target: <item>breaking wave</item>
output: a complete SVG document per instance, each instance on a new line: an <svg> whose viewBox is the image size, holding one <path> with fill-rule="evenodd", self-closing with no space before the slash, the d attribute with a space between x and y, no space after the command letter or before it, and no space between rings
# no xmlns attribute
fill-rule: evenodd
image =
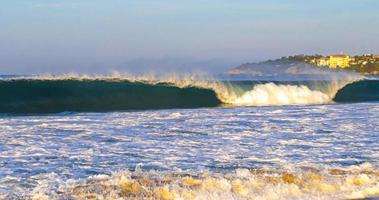
<svg viewBox="0 0 379 200"><path fill-rule="evenodd" d="M22 114L45 113L54 113L67 111L80 112L98 112L132 110L151 109L186 108L214 107L223 105L236 106L262 106L326 104L336 102L356 102L379 101L379 80L363 80L329 81L325 83L297 82L248 82L206 81L192 78L182 79L171 78L159 80L153 78L107 77L69 77L24 77L4 79L0 80L0 113Z"/></svg>
<svg viewBox="0 0 379 200"><path fill-rule="evenodd" d="M52 176L50 181L47 179L26 196L30 195L31 199L160 199L164 200L183 199L293 199L356 199L375 198L379 196L379 172L370 163L364 163L357 166L352 166L348 168L337 168L319 169L310 167L297 169L272 169L268 168L254 169L238 169L234 172L226 173L204 172L203 173L183 172L176 173L153 171L144 172L137 170L135 172L125 171L114 172L112 175L98 175L90 177L83 181L73 181L60 183Z"/></svg>
<svg viewBox="0 0 379 200"><path fill-rule="evenodd" d="M271 105L295 105L318 104L322 104L331 102L330 96L319 91L310 89L306 86L302 85L298 86L294 85L279 85L272 83L266 83L257 85L251 90L246 92L241 96L232 101L233 104L240 105L266 106Z"/></svg>

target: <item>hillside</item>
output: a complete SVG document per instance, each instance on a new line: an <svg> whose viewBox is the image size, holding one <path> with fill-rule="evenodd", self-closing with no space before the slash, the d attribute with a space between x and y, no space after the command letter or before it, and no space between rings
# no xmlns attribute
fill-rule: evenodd
<svg viewBox="0 0 379 200"><path fill-rule="evenodd" d="M262 62L254 63L246 63L225 72L225 76L236 78L244 78L251 77L264 79L269 78L289 79L294 78L325 78L333 76L337 73L345 72L350 73L352 72L338 69L332 69L320 67L297 60L286 57L283 58L275 60L270 60Z"/></svg>

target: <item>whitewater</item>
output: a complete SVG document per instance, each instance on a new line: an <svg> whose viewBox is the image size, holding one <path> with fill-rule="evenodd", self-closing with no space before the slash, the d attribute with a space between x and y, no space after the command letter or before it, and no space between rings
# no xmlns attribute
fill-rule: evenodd
<svg viewBox="0 0 379 200"><path fill-rule="evenodd" d="M378 196L379 192L378 184L379 178L379 148L378 144L379 107L378 103L357 103L302 106L286 106L180 109L176 109L129 112L85 113L65 113L49 115L27 116L10 116L0 118L0 163L1 167L0 180L0 193L4 199L131 199L153 198L160 199L349 199Z"/></svg>
<svg viewBox="0 0 379 200"><path fill-rule="evenodd" d="M70 76L5 77L0 80L0 199L166 199L351 199L374 198L379 196L379 84L379 80L360 77L322 81L223 81L200 78L169 78L110 76Z"/></svg>

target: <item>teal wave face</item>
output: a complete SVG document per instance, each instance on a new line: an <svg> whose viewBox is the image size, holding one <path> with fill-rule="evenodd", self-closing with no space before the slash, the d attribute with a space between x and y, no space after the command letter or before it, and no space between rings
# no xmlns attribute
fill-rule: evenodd
<svg viewBox="0 0 379 200"><path fill-rule="evenodd" d="M0 81L0 113L7 114L37 114L67 112L98 112L136 110L182 108L216 107L225 104L239 106L291 105L301 105L327 103L332 103L331 98L318 90L316 86L327 87L330 83L298 82L274 82L240 81L220 83L226 90L220 90L195 86L179 87L173 83L154 83L139 81L100 79L9 79ZM361 80L347 85L335 93L333 102L356 102L379 101L379 80ZM322 95L321 101L315 101L316 97ZM263 94L271 98L261 98ZM227 91L231 93L221 93ZM284 102L280 101L284 98Z"/></svg>
<svg viewBox="0 0 379 200"><path fill-rule="evenodd" d="M379 101L379 80L364 80L356 82L347 85L338 91L334 98L335 103L336 102L364 102L375 101Z"/></svg>
<svg viewBox="0 0 379 200"><path fill-rule="evenodd" d="M156 84L151 84L140 82L120 81L98 80L5 80L0 82L0 113L19 114L57 113L66 111L83 112L99 112L129 110L155 109L212 107L222 104L213 90L193 87L188 87L182 88L169 84L162 83Z"/></svg>

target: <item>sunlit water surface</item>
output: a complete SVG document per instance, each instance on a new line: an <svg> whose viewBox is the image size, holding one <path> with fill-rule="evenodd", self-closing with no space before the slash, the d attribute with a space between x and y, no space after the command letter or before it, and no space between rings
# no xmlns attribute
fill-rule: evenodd
<svg viewBox="0 0 379 200"><path fill-rule="evenodd" d="M90 177L99 177L104 174L108 182L121 176L115 172L124 173L130 180L134 172L150 178L152 171L162 177L168 174L188 174L200 177L201 182L208 177L219 175L230 185L223 197L228 198L256 198L248 188L246 194L232 189L236 178L224 179L227 174L238 175L242 169L264 169L289 170L296 176L300 176L299 169L310 168L319 170L336 168L350 170L354 167L367 166L373 173L356 173L357 176L367 175L370 181L365 185L356 184L358 188L353 188L342 195L352 195L360 189L370 187L379 187L378 180L375 174L378 168L379 154L379 103L362 103L360 104L345 104L302 106L260 107L217 108L203 109L182 109L134 112L88 113L68 113L40 116L1 116L0 121L0 198L25 198L32 194L54 197L67 196L76 197L71 193L65 194L66 188L82 184ZM164 199L160 191L172 193L172 198L185 197L183 191L175 194L173 185L164 186L159 182L161 190L153 189L153 197ZM216 197L222 193L200 192L199 188L189 188L194 193L192 197L205 198ZM337 177L323 174L324 179L337 179L342 182L347 180L343 174ZM268 181L265 187L276 188L279 183ZM325 196L311 194L312 198L330 198L329 193ZM304 198L304 192L299 183L300 195L293 197ZM339 196L342 189L334 189L331 194ZM375 191L366 196L376 196ZM259 198L268 198L264 193ZM289 196L276 196L280 199Z"/></svg>

